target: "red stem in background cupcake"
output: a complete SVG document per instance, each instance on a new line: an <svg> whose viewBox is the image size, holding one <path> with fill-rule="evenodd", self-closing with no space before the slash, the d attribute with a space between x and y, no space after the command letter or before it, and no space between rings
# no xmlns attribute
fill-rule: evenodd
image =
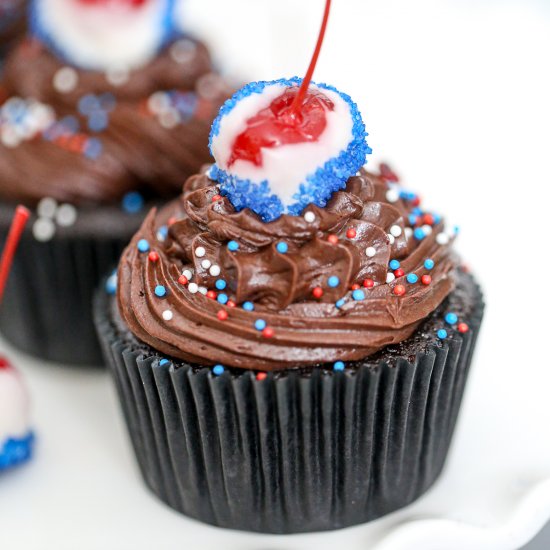
<svg viewBox="0 0 550 550"><path fill-rule="evenodd" d="M257 166L263 166L261 148L274 148L284 145L318 141L325 130L327 125L326 112L334 110L334 104L323 94L318 90L309 90L310 85L321 50L327 28L331 5L331 0L326 0L324 15L316 47L307 72L299 88L295 87L289 88L266 108L262 110L256 115L247 120L247 128L236 138L228 164L229 168L238 160L250 161Z"/></svg>
<svg viewBox="0 0 550 550"><path fill-rule="evenodd" d="M16 209L15 213L6 242L0 263L0 304L1 304L6 285L16 250L27 222L30 216L29 210L23 206L19 205Z"/></svg>

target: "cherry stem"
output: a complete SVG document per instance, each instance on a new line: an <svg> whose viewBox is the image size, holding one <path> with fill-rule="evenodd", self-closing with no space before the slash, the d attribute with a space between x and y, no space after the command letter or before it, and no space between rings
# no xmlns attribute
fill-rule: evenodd
<svg viewBox="0 0 550 550"><path fill-rule="evenodd" d="M23 206L19 205L16 209L15 213L6 242L0 263L0 303L1 303L15 253L24 229L30 216L30 211Z"/></svg>
<svg viewBox="0 0 550 550"><path fill-rule="evenodd" d="M315 68L319 57L323 42L328 22L331 5L331 0L326 0L326 2L323 20L315 50L305 77L304 78L298 93L295 98L291 106L291 113L298 115L301 108L310 84L312 79Z"/></svg>

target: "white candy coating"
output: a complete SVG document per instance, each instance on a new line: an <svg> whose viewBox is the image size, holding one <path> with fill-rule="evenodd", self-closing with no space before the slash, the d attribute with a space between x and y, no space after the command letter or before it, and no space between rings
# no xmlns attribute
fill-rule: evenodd
<svg viewBox="0 0 550 550"><path fill-rule="evenodd" d="M30 430L30 416L29 412L30 406L28 394L19 373L12 367L0 367L0 448L6 439L11 438L21 438L27 435Z"/></svg>
<svg viewBox="0 0 550 550"><path fill-rule="evenodd" d="M367 257L374 257L376 254L376 250L375 248L371 246L366 248L365 253Z"/></svg>

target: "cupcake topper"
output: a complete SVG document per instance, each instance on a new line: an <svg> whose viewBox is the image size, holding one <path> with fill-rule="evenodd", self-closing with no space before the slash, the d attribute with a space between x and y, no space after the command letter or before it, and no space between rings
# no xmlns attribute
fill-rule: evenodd
<svg viewBox="0 0 550 550"><path fill-rule="evenodd" d="M323 207L334 192L345 187L346 181L365 164L367 154L371 152L365 140L367 134L357 107L348 96L325 84L315 84L311 81L323 42L332 0L326 0L323 22L311 63L304 79L297 78L251 83L235 94L222 108L212 127L210 147L216 162L210 173L211 178L220 183L221 193L227 195L237 210L248 207L268 222L284 214L298 215L311 203Z"/></svg>
<svg viewBox="0 0 550 550"><path fill-rule="evenodd" d="M69 63L86 69L102 71L117 69L132 69L143 65L153 58L160 49L175 33L174 10L174 0L32 0L30 10L30 26L33 34L48 45L57 55Z"/></svg>

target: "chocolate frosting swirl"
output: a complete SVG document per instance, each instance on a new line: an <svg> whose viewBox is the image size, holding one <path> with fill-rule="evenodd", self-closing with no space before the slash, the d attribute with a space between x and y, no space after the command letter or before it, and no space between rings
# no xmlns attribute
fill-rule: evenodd
<svg viewBox="0 0 550 550"><path fill-rule="evenodd" d="M57 121L69 116L77 119L82 130L62 143L37 137L10 148L0 143L0 197L33 205L45 196L79 205L116 202L129 191L139 190L152 198L175 197L185 179L210 160L207 145L211 122L224 100L232 92L227 84L213 72L210 56L204 44L184 38L187 50L178 57L170 45L148 65L129 73L125 82L114 83L107 74L70 67L76 76L74 89L61 91L54 85L56 73L68 67L36 39L28 39L13 50L6 61L2 84L8 96L31 98L53 108ZM164 125L148 107L148 99L158 91L189 93L195 105L193 113L176 124ZM116 103L110 113L108 126L100 132L88 131L86 118L79 110L79 101L88 94L99 96L107 93L114 97ZM96 158L90 158L78 151L78 141L95 138L101 141L101 154Z"/></svg>
<svg viewBox="0 0 550 550"><path fill-rule="evenodd" d="M408 228L415 201L400 198L390 203L387 197L396 191L381 177L361 171L359 175L349 179L345 191L335 193L325 209L311 205L305 210L315 215L314 220L286 215L271 223L264 223L248 209L236 213L227 198L219 198L217 185L204 174L192 177L186 182L183 195L159 213L153 210L124 253L119 268L118 305L121 316L134 335L163 354L203 365L221 364L244 369L275 370L330 362L362 359L389 344L404 341L453 289L458 262L451 250L452 237L445 236L443 222L436 219L423 239L415 239ZM192 281L205 289L214 289L218 278L227 282L225 293L233 303L223 304L178 281L183 270L193 271ZM416 274L420 279L412 285L398 271L398 278L388 283L389 261L397 258L405 274ZM374 288L363 288L364 299L353 299L350 287L361 284L366 279L374 281ZM138 250L138 242L144 238L158 255L156 262ZM168 219L172 221L166 241L157 241L157 231ZM259 318L274 332L267 335L254 326ZM333 288L326 284L329 276L338 276L339 284ZM255 303L253 312L240 307L245 300ZM168 293L160 299L154 291L160 284ZM312 293L317 286L324 290L322 297L316 299ZM276 246L281 242L288 244L287 253L281 253ZM238 250L231 251L227 245L230 240L239 243ZM429 257L435 266L429 271L423 264ZM396 295L397 284L407 289L404 295ZM422 284L420 277L429 273L430 284ZM220 275L211 274L211 265L220 267ZM365 254L368 247L376 249L374 256Z"/></svg>

